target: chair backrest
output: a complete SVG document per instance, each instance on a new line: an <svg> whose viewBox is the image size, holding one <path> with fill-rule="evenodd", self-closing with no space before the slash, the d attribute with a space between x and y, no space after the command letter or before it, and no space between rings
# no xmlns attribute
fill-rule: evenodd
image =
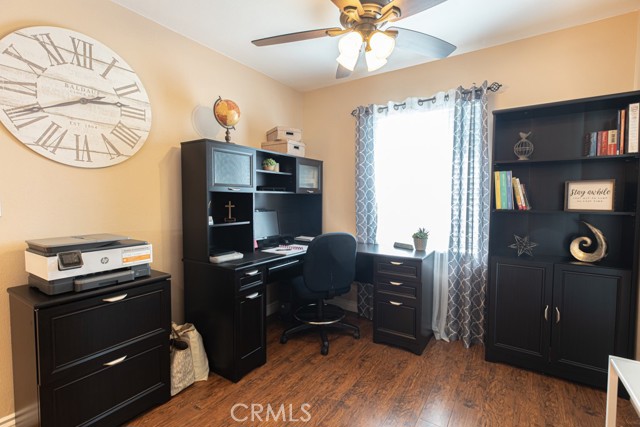
<svg viewBox="0 0 640 427"><path fill-rule="evenodd" d="M355 237L349 233L335 232L322 234L313 239L307 250L304 263L303 274L305 286L313 292L326 292L327 298L348 292L355 277L356 251L357 245Z"/></svg>

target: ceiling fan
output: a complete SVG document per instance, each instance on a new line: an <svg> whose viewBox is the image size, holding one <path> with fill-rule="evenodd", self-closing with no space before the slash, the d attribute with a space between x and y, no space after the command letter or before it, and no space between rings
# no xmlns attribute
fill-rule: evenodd
<svg viewBox="0 0 640 427"><path fill-rule="evenodd" d="M446 57L456 49L454 45L424 33L397 27L385 27L387 23L396 21L418 13L438 5L447 0L330 0L341 10L340 21L342 28L336 27L304 31L264 38L251 41L255 46L266 46L318 38L327 36L331 37L342 36L338 45L340 53L337 59L338 63L336 78L348 77L354 69L364 47L364 55L368 70L373 71L385 65L388 58L396 46L429 57L438 59Z"/></svg>

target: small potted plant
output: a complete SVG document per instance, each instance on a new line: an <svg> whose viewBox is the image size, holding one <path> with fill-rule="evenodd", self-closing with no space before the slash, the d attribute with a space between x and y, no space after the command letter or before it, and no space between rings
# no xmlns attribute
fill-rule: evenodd
<svg viewBox="0 0 640 427"><path fill-rule="evenodd" d="M268 158L264 160L263 159L262 166L264 170L273 171L276 169L277 162L273 159L272 158Z"/></svg>
<svg viewBox="0 0 640 427"><path fill-rule="evenodd" d="M414 242L414 247L416 251L425 251L426 249L427 242L429 235L429 231L421 227L417 231L413 233L412 237Z"/></svg>

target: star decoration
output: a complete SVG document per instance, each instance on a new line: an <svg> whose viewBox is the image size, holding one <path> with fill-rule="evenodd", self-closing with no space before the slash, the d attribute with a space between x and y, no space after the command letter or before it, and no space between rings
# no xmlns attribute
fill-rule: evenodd
<svg viewBox="0 0 640 427"><path fill-rule="evenodd" d="M520 256L524 253L530 256L533 256L532 249L539 244L531 242L530 243L529 236L522 237L514 235L516 242L510 245L509 244L509 248L517 249L517 255Z"/></svg>

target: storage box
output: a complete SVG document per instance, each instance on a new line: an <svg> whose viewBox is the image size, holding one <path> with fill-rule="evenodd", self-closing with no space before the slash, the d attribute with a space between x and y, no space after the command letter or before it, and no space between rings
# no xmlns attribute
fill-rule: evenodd
<svg viewBox="0 0 640 427"><path fill-rule="evenodd" d="M291 128L287 127L277 126L267 132L267 141L285 140L296 141L302 141L301 130L299 129Z"/></svg>
<svg viewBox="0 0 640 427"><path fill-rule="evenodd" d="M305 156L305 145L302 141L286 140L276 140L274 141L267 141L262 143L262 149L303 157Z"/></svg>

